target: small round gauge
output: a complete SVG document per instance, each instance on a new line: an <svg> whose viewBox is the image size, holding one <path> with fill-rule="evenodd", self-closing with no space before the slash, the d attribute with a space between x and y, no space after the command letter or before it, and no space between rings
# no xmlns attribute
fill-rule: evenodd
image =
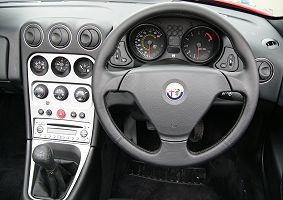
<svg viewBox="0 0 283 200"><path fill-rule="evenodd" d="M220 40L218 35L215 31L210 28L202 26L201 26L190 29L188 32L186 32L182 39L182 50L185 56L191 61L197 63L205 63L209 61L215 57L219 50L220 46Z"/></svg>
<svg viewBox="0 0 283 200"><path fill-rule="evenodd" d="M161 29L154 25L148 24L144 24L135 28L130 34L129 38L130 48L136 57L142 60L146 61L150 61L154 60L158 58L164 53L166 46L166 37L164 33L163 33Z"/></svg>
<svg viewBox="0 0 283 200"><path fill-rule="evenodd" d="M83 78L89 78L92 74L93 67L93 63L90 59L86 58L80 58L75 62L74 67L74 71L78 77Z"/></svg>
<svg viewBox="0 0 283 200"><path fill-rule="evenodd" d="M36 56L32 58L30 63L31 69L33 73L39 76L42 76L46 74L48 70L48 63L46 59L44 57L40 56Z"/></svg>
<svg viewBox="0 0 283 200"><path fill-rule="evenodd" d="M71 65L69 61L69 60L64 57L57 57L52 61L51 66L51 68L54 74L60 77L64 77L68 75L69 74L71 69Z"/></svg>

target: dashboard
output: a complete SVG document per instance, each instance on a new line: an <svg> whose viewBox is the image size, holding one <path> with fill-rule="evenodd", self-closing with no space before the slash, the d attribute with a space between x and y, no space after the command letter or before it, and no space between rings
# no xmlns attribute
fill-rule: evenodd
<svg viewBox="0 0 283 200"><path fill-rule="evenodd" d="M26 108L33 111L26 116L30 119L30 124L34 123L34 118L61 119L60 111L64 111L63 115L65 120L70 120L80 122L91 123L95 117L95 110L92 100L92 71L95 66L95 60L108 34L130 15L148 6L148 4L133 4L93 2L84 2L79 4L74 2L63 2L55 6L49 3L45 3L39 8L31 4L26 5L24 11L17 7L5 7L1 9L2 15L0 29L0 40L2 61L0 69L0 79L4 81L22 82L29 95L25 100L31 104ZM108 64L109 70L123 70L138 67L151 62L182 62L189 66L209 67L229 71L242 71L243 63L233 48L233 44L222 30L210 23L194 17L183 16L178 13L158 16L139 23L129 29L119 43ZM265 45L272 39L280 44L283 40L276 30L264 19L256 16L227 9L205 5L221 14L241 32L252 48L258 66L260 78L260 97L266 101L276 102L278 98L283 71L282 63L278 59L282 53L282 46L276 46L272 49ZM6 23L18 15L22 15L11 23L12 27ZM78 8L84 8L84 12L77 12ZM121 8L126 9L128 12L121 12ZM28 134L27 138L32 138L33 134ZM80 113L84 113L85 117L80 117Z"/></svg>
<svg viewBox="0 0 283 200"><path fill-rule="evenodd" d="M22 28L22 54L27 63L27 79L29 95L31 124L33 128L32 138L53 138L51 139L91 143L89 135L92 131L95 109L92 99L92 76L95 65L95 60L93 56L97 53L111 27L104 24L104 26L79 19L67 19L49 24L50 18L45 18L26 23ZM181 17L161 16L138 24L134 27L121 39L117 48L108 62L109 69L122 70L141 66L147 63L164 61L177 62L183 62L190 66L208 67L217 68L228 71L237 71L243 68L241 60L234 50L230 40L225 34L211 24L193 18ZM54 124L53 120L66 120L66 126L70 123L85 123L80 132L70 137L58 132L45 132L44 124L39 123L43 118L50 124ZM267 67L271 68L263 81L269 81L273 74L273 66L268 63ZM76 50L76 53L68 53L72 50Z"/></svg>
<svg viewBox="0 0 283 200"><path fill-rule="evenodd" d="M109 24L94 23L90 20L63 18L54 20L53 18L39 18L27 23L21 28L22 44L22 59L26 60L27 66L23 71L25 81L28 87L30 116L33 138L53 138L51 139L90 143L92 138L88 136L92 131L95 109L92 99L92 76L95 65L95 58L103 42L113 27ZM122 70L141 66L150 62L168 61L175 62L183 62L190 66L194 65L217 68L228 71L242 70L242 63L228 37L222 32L211 24L203 22L199 19L184 17L161 16L138 24L130 30L120 41L108 64L109 69ZM54 124L53 120L66 120L66 126L71 123L84 123L81 130L71 137L61 134L62 129L58 133L46 132L45 124L40 122L43 118L49 124ZM273 74L273 67L263 80L269 81Z"/></svg>
<svg viewBox="0 0 283 200"><path fill-rule="evenodd" d="M74 178L74 183L83 169L91 146L95 146L97 141L96 129L99 123L95 113L95 107L93 101L93 73L98 55L108 35L126 19L138 11L149 6L149 3L140 3L68 1L60 2L42 2L40 7L37 2L13 3L5 5L1 4L0 15L0 86L8 91L12 84L24 88L24 92L27 127L27 138L31 143L30 152L37 145L51 141L57 144L74 144L80 151L80 161L77 174ZM109 70L121 71L143 66L149 63L181 63L190 66L215 68L231 72L236 72L244 69L243 62L233 47L233 43L222 30L207 21L190 16L184 16L180 13L170 13L166 15L158 16L139 23L129 29L117 45L116 50L106 64ZM283 54L282 37L266 19L253 15L210 5L202 5L217 12L233 25L241 33L252 49L258 69L260 80L260 99L266 101L283 105L283 93L281 86L283 74L283 65L281 59ZM34 164L32 160L28 165L31 170L26 176L25 181L27 196L32 197L32 185Z"/></svg>

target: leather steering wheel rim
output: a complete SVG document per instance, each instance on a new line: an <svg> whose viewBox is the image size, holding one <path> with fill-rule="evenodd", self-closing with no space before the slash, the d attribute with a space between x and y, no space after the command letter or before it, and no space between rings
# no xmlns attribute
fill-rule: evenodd
<svg viewBox="0 0 283 200"><path fill-rule="evenodd" d="M238 141L248 126L254 114L257 104L259 92L259 84L257 68L253 54L248 44L241 34L221 15L200 5L192 3L179 3L164 3L151 6L141 11L130 17L117 27L109 34L101 47L100 52L95 63L93 79L93 93L96 112L104 129L109 136L118 146L137 159L153 164L165 166L189 166L199 164L208 160L222 153L228 149L237 141ZM184 131L179 128L173 138L179 138L172 140L168 139L166 134L162 134L162 144L159 150L155 152L149 152L137 146L125 138L113 121L107 109L105 102L105 95L110 91L128 91L134 93L136 97L143 98L138 90L142 89L138 83L141 83L139 79L145 79L152 74L166 71L162 66L155 68L142 69L127 70L116 72L109 71L106 66L108 61L113 54L121 38L127 33L129 29L142 22L148 19L168 13L194 17L210 23L222 30L230 39L236 52L244 64L244 69L239 72L230 72L213 69L198 69L194 68L186 69L182 66L171 66L166 72L175 72L170 69L176 69L176 75L184 85L191 84L197 87L201 82L195 79L187 83L185 78L180 75L184 70L188 76L191 74L197 75L211 81L211 84L218 87L214 92L229 89L229 91L241 92L245 97L245 104L239 118L234 126L224 138L212 147L200 153L184 152L187 147L187 142L183 139L187 136L178 133ZM168 127L163 131L163 121L156 118L157 128L160 124L160 132L164 132L173 127ZM137 104L140 104L144 111L148 111L149 107L145 104L153 102L142 100ZM174 105L166 104L171 110L183 104ZM156 113L152 113L151 117L155 117ZM165 100L162 104L163 108L166 103ZM201 115L207 111L203 109ZM207 102L207 109L208 107L211 102ZM192 95L197 94L192 91ZM212 99L214 94L210 94ZM199 103L198 108L202 108ZM189 110L193 112L196 110Z"/></svg>

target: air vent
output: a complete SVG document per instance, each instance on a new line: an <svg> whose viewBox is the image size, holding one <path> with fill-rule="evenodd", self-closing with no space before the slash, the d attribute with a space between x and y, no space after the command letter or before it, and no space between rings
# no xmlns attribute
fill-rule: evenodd
<svg viewBox="0 0 283 200"><path fill-rule="evenodd" d="M27 26L24 32L24 39L27 44L31 47L37 47L42 43L43 39L43 33L42 29L39 25L35 24L31 24Z"/></svg>
<svg viewBox="0 0 283 200"><path fill-rule="evenodd" d="M264 39L262 42L262 45L267 47L269 49L277 49L275 48L279 47L279 42L274 39L267 38L268 39Z"/></svg>
<svg viewBox="0 0 283 200"><path fill-rule="evenodd" d="M79 31L78 36L78 41L81 46L85 49L90 50L92 50L96 48L100 45L101 41L101 33L99 29L93 26L85 26Z"/></svg>
<svg viewBox="0 0 283 200"><path fill-rule="evenodd" d="M258 71L259 75L260 83L263 83L268 81L272 78L274 73L274 69L273 65L268 59L264 58L257 58L256 60L257 68L258 66Z"/></svg>
<svg viewBox="0 0 283 200"><path fill-rule="evenodd" d="M57 48L64 48L68 46L71 40L71 32L66 26L62 25L56 25L52 27L49 34L49 40L52 45Z"/></svg>

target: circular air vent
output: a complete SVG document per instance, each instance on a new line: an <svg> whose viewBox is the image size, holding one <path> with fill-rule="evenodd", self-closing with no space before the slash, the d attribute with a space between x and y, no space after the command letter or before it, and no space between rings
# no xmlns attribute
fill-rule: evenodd
<svg viewBox="0 0 283 200"><path fill-rule="evenodd" d="M93 26L85 26L79 31L78 36L78 41L81 46L85 49L90 50L92 50L96 48L100 45L101 41L101 33L99 29Z"/></svg>
<svg viewBox="0 0 283 200"><path fill-rule="evenodd" d="M42 43L43 39L43 33L42 29L39 25L35 24L31 24L27 26L24 32L24 39L27 44L31 47L37 47Z"/></svg>
<svg viewBox="0 0 283 200"><path fill-rule="evenodd" d="M268 59L264 58L257 58L256 60L257 68L258 66L258 71L259 75L260 83L263 83L268 81L272 78L274 73L274 69L273 65Z"/></svg>
<svg viewBox="0 0 283 200"><path fill-rule="evenodd" d="M49 40L52 45L57 48L64 48L68 46L71 40L71 32L66 26L62 25L56 25L52 27L49 34Z"/></svg>

